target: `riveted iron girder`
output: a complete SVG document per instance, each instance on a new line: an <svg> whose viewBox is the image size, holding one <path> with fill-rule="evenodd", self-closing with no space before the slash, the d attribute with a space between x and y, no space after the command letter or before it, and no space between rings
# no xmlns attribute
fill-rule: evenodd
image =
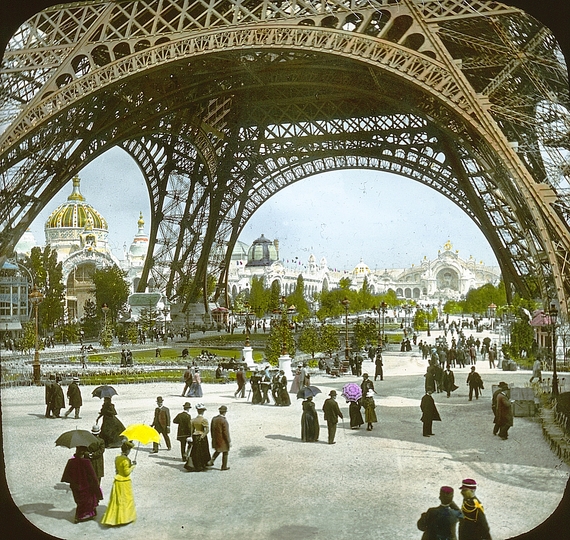
<svg viewBox="0 0 570 540"><path fill-rule="evenodd" d="M542 25L517 9L491 1L342 1L312 2L139 0L132 2L96 2L58 6L39 13L17 31L6 50L0 76L2 83L0 110L5 127L0 136L0 251L5 257L37 213L82 166L116 144L128 151L145 175L152 204L151 248L140 287L152 279L172 297L193 301L202 290L206 296L208 273L219 273L223 282L231 249L248 219L272 194L303 178L331 169L364 168L394 172L426 184L456 203L483 231L498 258L506 281L525 296L557 298L564 313L570 292L568 202L570 116L567 73L556 41Z"/></svg>

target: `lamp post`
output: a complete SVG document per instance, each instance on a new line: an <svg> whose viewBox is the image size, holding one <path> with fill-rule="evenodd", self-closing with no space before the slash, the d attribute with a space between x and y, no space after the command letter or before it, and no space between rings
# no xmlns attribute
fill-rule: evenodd
<svg viewBox="0 0 570 540"><path fill-rule="evenodd" d="M348 334L348 311L350 303L350 301L345 297L341 302L343 305L345 309L345 359L348 363L349 359L350 349L349 345Z"/></svg>
<svg viewBox="0 0 570 540"><path fill-rule="evenodd" d="M491 330L493 333L494 329L494 322L496 310L497 306L493 303L492 303L488 306L489 316L491 320Z"/></svg>
<svg viewBox="0 0 570 540"><path fill-rule="evenodd" d="M246 333L246 338L245 345L246 347L250 347L250 330L249 330L251 322L249 317L250 313L250 304L246 302L244 306L246 309L246 314L244 322Z"/></svg>
<svg viewBox="0 0 570 540"><path fill-rule="evenodd" d="M282 295L280 298L281 312L283 328L282 339L283 337L282 344L281 356L285 356L288 354L287 347L287 339L289 323L288 315L287 302L286 297Z"/></svg>
<svg viewBox="0 0 570 540"><path fill-rule="evenodd" d="M385 341L385 319L387 308L387 304L383 301L380 305L381 312L382 316L381 331L381 345L383 348Z"/></svg>
<svg viewBox="0 0 570 540"><path fill-rule="evenodd" d="M378 347L382 347L382 338L381 331L382 327L381 320L381 308L375 305L371 308L373 312L378 314L378 331L377 335Z"/></svg>
<svg viewBox="0 0 570 540"><path fill-rule="evenodd" d="M44 297L40 290L39 291L35 285L29 295L29 300L34 309L35 325L35 342L33 366L33 380L34 384L40 384L40 367L39 344L39 331L38 308Z"/></svg>
<svg viewBox="0 0 570 540"><path fill-rule="evenodd" d="M553 365L552 388L552 395L554 399L557 399L559 394L558 387L557 367L556 358L556 324L558 312L554 303L550 304L549 316L551 327L551 337L552 353Z"/></svg>
<svg viewBox="0 0 570 540"><path fill-rule="evenodd" d="M430 322L431 310L431 306L429 303L426 307L427 313L427 336L429 337L431 336L430 329Z"/></svg>

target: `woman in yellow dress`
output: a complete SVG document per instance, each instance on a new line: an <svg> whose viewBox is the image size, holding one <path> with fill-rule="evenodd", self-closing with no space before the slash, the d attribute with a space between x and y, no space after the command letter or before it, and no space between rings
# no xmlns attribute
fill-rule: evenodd
<svg viewBox="0 0 570 540"><path fill-rule="evenodd" d="M121 454L115 458L115 466L116 474L112 488L109 503L106 511L101 520L101 524L113 526L127 524L133 522L136 518L136 512L130 475L136 465L136 461L131 461L128 456L134 445L131 441L125 441L121 447Z"/></svg>

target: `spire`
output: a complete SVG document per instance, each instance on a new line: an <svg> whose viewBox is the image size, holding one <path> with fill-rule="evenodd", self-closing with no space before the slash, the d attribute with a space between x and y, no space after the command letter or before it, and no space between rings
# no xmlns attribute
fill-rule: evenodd
<svg viewBox="0 0 570 540"><path fill-rule="evenodd" d="M80 180L78 176L75 176L72 181L73 183L73 188L72 193L68 196L68 200L71 201L85 201L85 197L81 194L80 189Z"/></svg>
<svg viewBox="0 0 570 540"><path fill-rule="evenodd" d="M144 227L145 221L144 223L143 214L141 210L140 215L140 216L137 223L138 223L138 235L143 234L144 234Z"/></svg>

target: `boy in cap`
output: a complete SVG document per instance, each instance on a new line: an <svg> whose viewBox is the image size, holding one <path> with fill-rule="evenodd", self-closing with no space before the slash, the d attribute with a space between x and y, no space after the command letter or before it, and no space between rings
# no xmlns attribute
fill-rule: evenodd
<svg viewBox="0 0 570 540"><path fill-rule="evenodd" d="M322 409L324 413L324 418L327 422L328 436L328 444L335 444L334 440L338 421L338 418L343 418L343 417L336 399L337 392L335 390L331 390L329 394L330 397L325 400Z"/></svg>
<svg viewBox="0 0 570 540"><path fill-rule="evenodd" d="M171 444L169 436L171 419L169 409L163 405L163 398L159 395L156 400L158 405L155 409L155 413L153 422L150 426L155 428L158 433L162 434L165 440L168 450L171 450ZM158 453L159 444L157 442L153 442L153 449L151 453Z"/></svg>
<svg viewBox="0 0 570 540"><path fill-rule="evenodd" d="M439 498L441 503L440 506L430 508L425 512L421 516L417 523L418 529L425 532L424 536L425 540L456 540L456 524L462 517L462 513L453 501L454 489L448 486L442 486L440 489Z"/></svg>
<svg viewBox="0 0 570 540"><path fill-rule="evenodd" d="M231 443L230 438L228 421L225 417L227 410L227 406L223 405L219 407L219 414L212 419L210 429L213 449L215 450L212 458L208 461L207 465L211 467L221 452L222 454L222 465L221 470L230 470L227 464L228 460L228 455Z"/></svg>
<svg viewBox="0 0 570 540"><path fill-rule="evenodd" d="M459 525L459 540L491 540L490 530L484 512L483 506L474 494L477 486L476 481L472 479L464 479L460 488L463 498L462 511L463 517Z"/></svg>

